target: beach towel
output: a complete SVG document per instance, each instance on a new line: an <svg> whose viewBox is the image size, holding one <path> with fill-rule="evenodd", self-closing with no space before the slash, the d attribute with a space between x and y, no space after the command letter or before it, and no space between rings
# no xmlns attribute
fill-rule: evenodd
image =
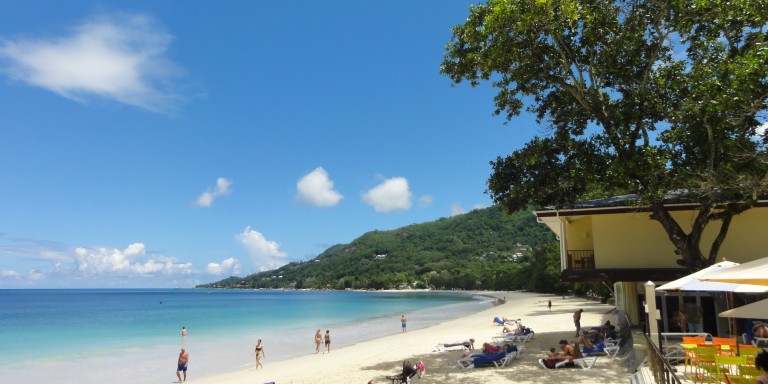
<svg viewBox="0 0 768 384"><path fill-rule="evenodd" d="M506 352L500 352L498 353L487 353L475 355L472 356L473 365L475 368L492 364L496 361L498 361L506 357Z"/></svg>

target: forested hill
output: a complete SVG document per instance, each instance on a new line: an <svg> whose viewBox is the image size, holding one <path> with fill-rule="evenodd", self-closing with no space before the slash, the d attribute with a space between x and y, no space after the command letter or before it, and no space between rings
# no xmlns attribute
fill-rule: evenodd
<svg viewBox="0 0 768 384"><path fill-rule="evenodd" d="M563 288L559 282L559 265L558 246L555 236L546 226L537 223L531 210L508 215L498 205L422 224L416 224L389 231L374 231L366 233L348 244L334 245L312 260L291 263L274 270L258 273L245 277L231 277L214 283L198 286L208 288L383 289L411 288L512 290L526 288L542 292L558 291Z"/></svg>

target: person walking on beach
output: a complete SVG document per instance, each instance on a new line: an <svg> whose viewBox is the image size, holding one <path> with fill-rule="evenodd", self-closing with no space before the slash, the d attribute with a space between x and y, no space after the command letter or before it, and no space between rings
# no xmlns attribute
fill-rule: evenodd
<svg viewBox="0 0 768 384"><path fill-rule="evenodd" d="M262 340L258 338L258 341L254 351L255 355L256 368L257 370L260 366L263 370L263 366L261 363L261 357L265 357L265 353L264 349L262 345Z"/></svg>
<svg viewBox="0 0 768 384"><path fill-rule="evenodd" d="M320 329L317 329L315 336L316 350L316 354L318 354L320 350L321 345L323 340L322 338L321 331Z"/></svg>
<svg viewBox="0 0 768 384"><path fill-rule="evenodd" d="M551 313L552 302L551 300L548 300L548 309Z"/></svg>
<svg viewBox="0 0 768 384"><path fill-rule="evenodd" d="M330 335L329 330L326 330L325 337L325 344L326 352L329 353L330 353L330 349L331 339Z"/></svg>
<svg viewBox="0 0 768 384"><path fill-rule="evenodd" d="M578 310L574 312L573 317L574 324L576 328L576 335L574 336L578 337L580 333L581 326L580 325L581 315L583 311L583 309L578 309Z"/></svg>
<svg viewBox="0 0 768 384"><path fill-rule="evenodd" d="M401 326L403 334L405 331L406 333L407 323L407 319L405 315L402 315L401 318Z"/></svg>
<svg viewBox="0 0 768 384"><path fill-rule="evenodd" d="M187 371L189 359L189 355L185 348L181 348L181 350L178 358L177 369L176 374L179 382L185 382L187 377ZM183 381L182 379L181 372L183 372Z"/></svg>

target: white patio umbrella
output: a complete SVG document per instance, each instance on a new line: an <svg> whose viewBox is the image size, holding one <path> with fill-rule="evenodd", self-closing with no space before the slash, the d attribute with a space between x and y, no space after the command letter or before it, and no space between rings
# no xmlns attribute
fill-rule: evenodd
<svg viewBox="0 0 768 384"><path fill-rule="evenodd" d="M768 286L746 284L726 283L722 282L702 281L707 277L715 273L720 273L739 266L737 262L723 261L668 283L656 288L657 291L712 291L727 292L750 293L761 293L768 292Z"/></svg>
<svg viewBox="0 0 768 384"><path fill-rule="evenodd" d="M768 319L768 299L759 301L719 313L719 317L737 318L758 319Z"/></svg>
<svg viewBox="0 0 768 384"><path fill-rule="evenodd" d="M713 273L701 278L703 281L747 284L768 286L768 257L741 264L737 266Z"/></svg>

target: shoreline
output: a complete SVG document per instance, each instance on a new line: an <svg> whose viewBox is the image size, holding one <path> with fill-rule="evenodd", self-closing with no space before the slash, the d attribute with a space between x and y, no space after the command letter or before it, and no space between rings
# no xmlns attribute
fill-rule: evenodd
<svg viewBox="0 0 768 384"><path fill-rule="evenodd" d="M586 299L525 292L491 291L474 291L470 294L507 300L487 309L422 328L363 341L335 350L332 341L330 354L309 354L278 361L269 361L269 345L265 346L266 357L262 359L263 369L255 370L253 359L250 368L197 378L194 369L194 353L191 358L188 382L205 384L300 383L366 383L370 380L380 383L390 382L384 376L400 373L404 359L415 365L420 359L426 366L426 375L418 381L425 384L451 382L488 382L511 380L521 383L537 383L550 374L554 379L565 372L541 369L536 362L536 354L557 344L557 340L564 338L572 342L574 331L572 312L579 308L585 308L582 318L582 327L599 325L608 320L615 324L617 318L610 305L590 301ZM460 369L457 364L461 351L435 352L436 345L475 338L476 349L501 331L501 327L492 325L494 316L522 319L523 324L533 329L537 334L526 346L526 350L505 368ZM593 370L568 369L569 380L578 383L592 383L599 371L602 383L626 383L630 376L626 369L615 361L606 357L599 359ZM552 311L547 310L547 300L553 300ZM399 326L399 319L393 319L393 325ZM314 344L310 339L311 349L314 352Z"/></svg>

